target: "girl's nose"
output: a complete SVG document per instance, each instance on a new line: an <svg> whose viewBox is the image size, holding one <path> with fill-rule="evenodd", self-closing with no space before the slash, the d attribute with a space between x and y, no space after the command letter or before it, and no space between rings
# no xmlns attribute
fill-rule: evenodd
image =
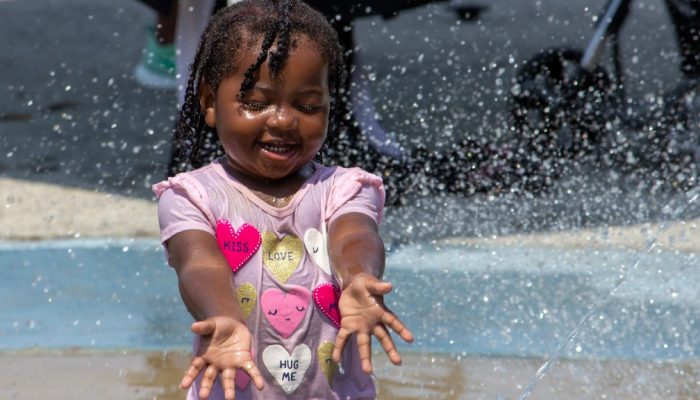
<svg viewBox="0 0 700 400"><path fill-rule="evenodd" d="M289 106L285 105L280 105L282 106L277 106L268 120L268 126L273 129L280 130L292 130L297 129L298 125L298 121L296 115L293 108Z"/></svg>

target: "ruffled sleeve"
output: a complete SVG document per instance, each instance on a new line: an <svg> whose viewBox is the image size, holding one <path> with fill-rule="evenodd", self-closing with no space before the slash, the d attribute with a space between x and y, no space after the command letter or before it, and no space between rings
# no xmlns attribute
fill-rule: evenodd
<svg viewBox="0 0 700 400"><path fill-rule="evenodd" d="M372 218L379 225L381 222L385 198L385 192L381 178L358 168L350 168L335 174L332 184L326 208L326 218L329 225L334 220L341 215L352 212L357 212L365 214Z"/></svg>
<svg viewBox="0 0 700 400"><path fill-rule="evenodd" d="M152 189L158 199L158 214L161 233L161 239L163 243L177 233L187 230L202 230L214 234L215 219L208 205L209 201L207 193L203 186L192 176L185 174L178 175L153 185Z"/></svg>

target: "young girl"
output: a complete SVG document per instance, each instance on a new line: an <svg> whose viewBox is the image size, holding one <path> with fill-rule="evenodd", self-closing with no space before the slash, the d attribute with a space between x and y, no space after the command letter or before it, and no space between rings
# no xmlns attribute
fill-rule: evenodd
<svg viewBox="0 0 700 400"><path fill-rule="evenodd" d="M391 283L380 281L384 267L384 247L378 233L384 199L381 179L356 168L327 167L313 161L327 135L329 117L343 86L343 54L333 30L323 16L299 1L247 1L235 4L216 14L204 34L191 69L179 126L184 145L192 156L210 130L216 130L225 154L209 165L153 185L159 200L159 220L169 263L177 272L182 300L195 319L194 357L181 382L190 399L277 398L323 399L374 398L370 342L374 334L394 364L402 362L387 328L393 329L404 341L413 341L411 333L383 303L383 296L391 291Z"/></svg>

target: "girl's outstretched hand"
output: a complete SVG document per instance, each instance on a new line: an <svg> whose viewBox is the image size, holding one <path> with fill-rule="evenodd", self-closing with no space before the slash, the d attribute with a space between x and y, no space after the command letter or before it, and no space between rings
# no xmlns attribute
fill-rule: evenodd
<svg viewBox="0 0 700 400"><path fill-rule="evenodd" d="M262 390L264 382L260 372L252 360L251 353L251 335L245 324L231 317L217 316L192 324L192 331L201 337L198 352L194 357L180 384L181 388L186 389L190 387L200 372L204 371L201 382L199 397L204 400L208 399L216 378L220 374L225 397L226 400L233 400L235 396L235 385L234 380L237 368L242 368L251 378L258 390Z"/></svg>
<svg viewBox="0 0 700 400"><path fill-rule="evenodd" d="M342 351L351 335L355 333L357 337L358 348L363 370L367 373L372 373L371 354L371 335L376 336L393 364L400 365L401 359L387 328L388 326L397 333L407 342L413 342L413 335L398 318L384 305L383 296L392 290L392 283L381 281L370 275L362 273L355 276L347 287L342 291L338 305L341 317L341 326L338 333L333 351L333 360L339 363Z"/></svg>

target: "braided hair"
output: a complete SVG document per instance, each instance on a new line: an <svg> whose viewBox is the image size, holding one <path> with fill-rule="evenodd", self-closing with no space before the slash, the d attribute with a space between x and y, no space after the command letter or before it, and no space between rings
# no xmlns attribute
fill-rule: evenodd
<svg viewBox="0 0 700 400"><path fill-rule="evenodd" d="M254 86L256 73L266 60L272 75L278 74L284 67L296 35L304 35L314 44L328 64L328 73L331 107L329 129L333 130L342 112L338 106L338 97L344 95L346 75L343 52L335 31L325 17L300 0L245 0L222 9L213 17L202 36L193 62L190 67L184 101L179 113L175 131L177 139L169 173L173 174L205 165L223 153L214 129L205 124L199 101L200 87L203 80L215 93L223 80L235 73L241 68L247 68L240 89L241 97ZM263 39L256 61L250 66L238 65L242 51L251 50ZM275 51L269 51L275 43Z"/></svg>

